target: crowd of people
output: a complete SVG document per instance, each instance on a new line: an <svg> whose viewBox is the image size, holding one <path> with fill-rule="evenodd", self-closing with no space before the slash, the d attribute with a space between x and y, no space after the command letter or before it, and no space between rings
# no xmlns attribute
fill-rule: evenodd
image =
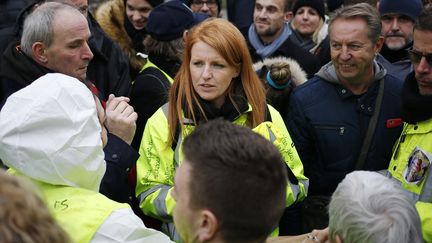
<svg viewBox="0 0 432 243"><path fill-rule="evenodd" d="M0 173L0 238L2 242L244 242L401 242L432 242L432 107L432 53L432 9L430 2L423 0L254 0L108 0L91 13L88 0L0 0L0 161L3 168Z"/></svg>

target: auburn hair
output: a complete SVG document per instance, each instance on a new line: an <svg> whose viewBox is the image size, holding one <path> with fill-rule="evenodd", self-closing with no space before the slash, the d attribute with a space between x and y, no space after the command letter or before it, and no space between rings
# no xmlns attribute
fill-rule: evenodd
<svg viewBox="0 0 432 243"><path fill-rule="evenodd" d="M227 62L230 65L240 71L238 78L233 79L228 89L227 98L231 99L235 91L235 82L240 82L246 96L248 102L252 107L252 111L248 117L248 125L252 128L265 121L266 107L266 97L264 88L252 66L252 60L247 45L246 41L240 31L232 24L228 21L220 18L211 18L192 28L186 39L185 50L183 56L183 62L175 78L169 94L169 109L168 113L169 135L168 142L171 144L175 136L178 124L180 124L180 129L183 129L184 123L182 118L184 115L191 119L197 125L194 103L197 105L202 117L207 119L203 109L198 100L198 96L193 87L190 70L191 52L192 47L198 42L203 42L215 49ZM183 107L187 108L188 114L183 114Z"/></svg>

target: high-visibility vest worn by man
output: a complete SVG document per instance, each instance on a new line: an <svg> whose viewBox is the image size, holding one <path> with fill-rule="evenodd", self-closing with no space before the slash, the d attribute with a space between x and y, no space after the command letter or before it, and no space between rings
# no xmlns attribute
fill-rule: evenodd
<svg viewBox="0 0 432 243"><path fill-rule="evenodd" d="M66 231L74 242L170 242L168 237L157 231L146 228L140 219L134 215L128 204L121 204L111 200L98 192L106 167L104 159L103 146L106 140L106 130L101 126L104 114L102 107L85 84L74 78L61 74L53 74L43 76L32 83L9 97L0 113L0 157L14 174L29 178L37 185L45 202L55 218Z"/></svg>
<svg viewBox="0 0 432 243"><path fill-rule="evenodd" d="M405 81L403 101L404 118L405 122L403 131L395 146L392 158L388 170L393 178L399 181L414 202L421 220L423 236L426 242L432 242L432 175L431 171L432 153L432 109L424 106L420 106L406 110L410 103L420 101L417 99L406 99L408 94L413 94L409 97L421 97L418 92L416 80L412 72ZM432 102L432 96L428 96L429 102L428 107ZM419 117L415 114L421 114Z"/></svg>

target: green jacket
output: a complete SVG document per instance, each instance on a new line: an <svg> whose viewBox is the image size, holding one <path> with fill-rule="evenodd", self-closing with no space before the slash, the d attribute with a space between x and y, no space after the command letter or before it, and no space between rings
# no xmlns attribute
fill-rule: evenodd
<svg viewBox="0 0 432 243"><path fill-rule="evenodd" d="M412 200L416 203L416 207L421 219L422 227L423 237L426 242L432 242L432 177L431 172L432 150L432 117L431 119L413 124L405 123L403 131L396 145L388 170L393 178L400 182L403 188L407 190Z"/></svg>
<svg viewBox="0 0 432 243"><path fill-rule="evenodd" d="M172 239L176 240L175 231L172 225L172 215L175 202L171 196L170 192L173 185L175 171L183 159L183 155L181 145L182 139L194 130L194 124L190 123L185 118L185 127L174 150L167 145L168 133L168 122L166 114L168 108L166 104L155 113L147 122L139 151L140 157L137 162L137 180L136 195L139 199L141 208L145 214L163 221L168 225L163 230L172 236ZM286 205L290 207L294 202L303 200L307 194L308 184L308 180L304 175L303 166L283 121L279 113L273 107L268 106L272 118L272 122L265 122L252 129L267 138L271 140L280 151L287 164L299 181L298 185L288 183ZM249 110L235 119L232 123L240 125L246 126L247 118L247 113L252 111L249 105Z"/></svg>

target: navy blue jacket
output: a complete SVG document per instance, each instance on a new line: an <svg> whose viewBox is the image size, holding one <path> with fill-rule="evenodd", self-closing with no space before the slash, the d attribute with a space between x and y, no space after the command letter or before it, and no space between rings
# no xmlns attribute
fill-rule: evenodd
<svg viewBox="0 0 432 243"><path fill-rule="evenodd" d="M363 95L355 95L339 83L331 63L322 68L313 78L295 89L291 95L287 116L285 121L300 157L304 165L305 174L310 180L309 195L331 195L345 175L355 169L357 161L368 126L371 117L374 111L375 103L379 88L379 82L384 76L384 92L383 99L376 128L363 169L375 171L387 168L391 157L392 148L402 129L402 124L397 123L389 124L393 119L401 118L401 92L403 81L393 76L384 74L386 70L375 64L375 70L381 70L376 73L373 83Z"/></svg>

